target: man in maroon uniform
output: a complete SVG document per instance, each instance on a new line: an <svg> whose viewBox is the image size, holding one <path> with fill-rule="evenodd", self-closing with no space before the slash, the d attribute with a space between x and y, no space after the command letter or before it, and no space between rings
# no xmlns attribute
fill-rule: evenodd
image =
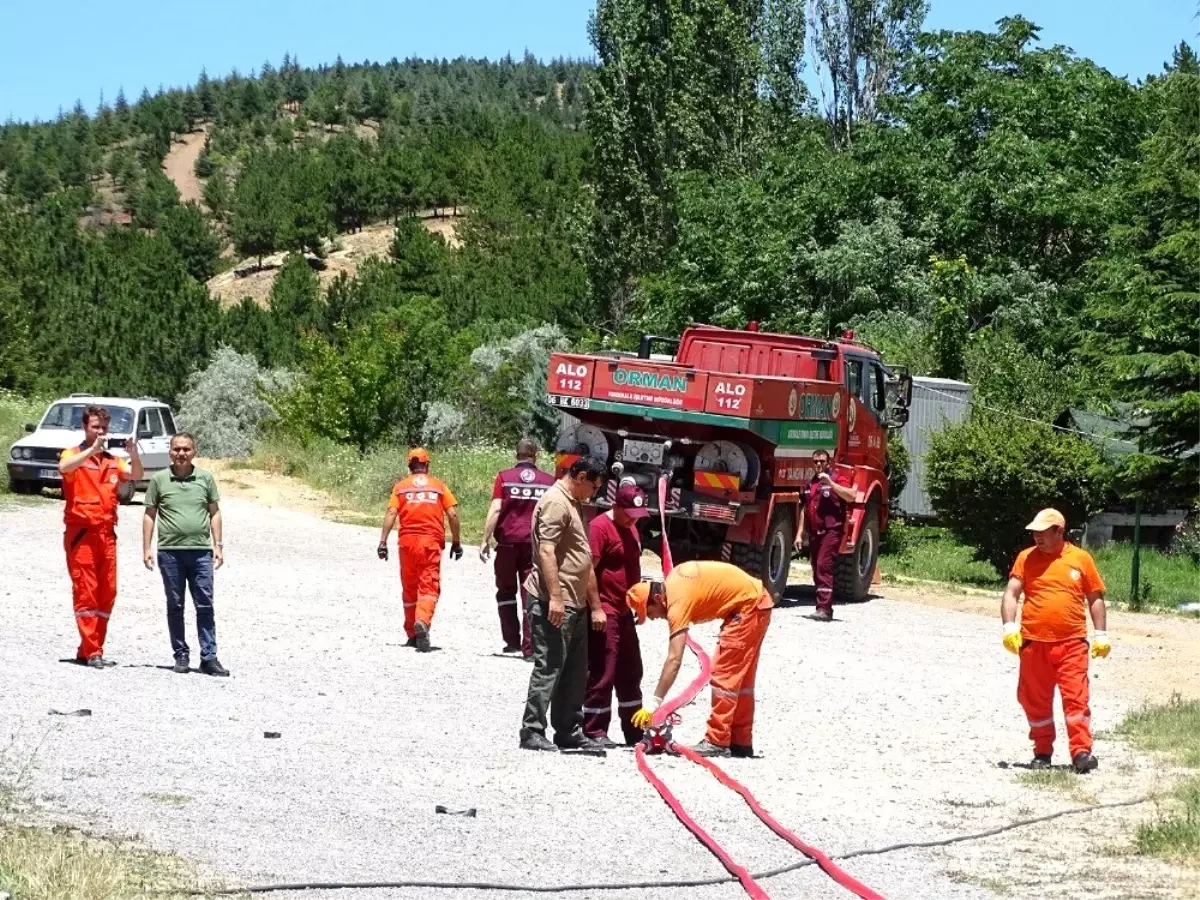
<svg viewBox="0 0 1200 900"><path fill-rule="evenodd" d="M494 532L497 543L494 566L497 602L505 653L514 653L520 650L527 661L532 658L530 622L525 614L523 585L532 567L531 520L534 508L548 487L554 484L554 478L536 467L538 447L532 440L522 439L516 447L517 466L499 472L495 478L490 509L485 523L479 558L486 563L491 553L490 542ZM522 594L521 615L518 620L518 592Z"/></svg>
<svg viewBox="0 0 1200 900"><path fill-rule="evenodd" d="M818 449L812 456L816 473L803 493L796 539L797 550L801 549L807 524L810 555L816 592L816 608L811 618L825 622L832 621L835 561L843 538L847 510L846 504L853 501L856 495L847 478L841 472L830 472L828 452Z"/></svg>
<svg viewBox="0 0 1200 900"><path fill-rule="evenodd" d="M634 483L620 486L612 510L592 518L589 528L589 539L602 607L606 615L604 631L589 631L587 691L584 702L583 730L588 737L605 747L617 746L607 735L611 717L611 700L615 688L622 732L627 746L642 740L643 731L632 724L632 717L643 705L640 685L643 673L639 642L633 615L626 602L625 593L641 580L641 547L636 522L650 513L645 495Z"/></svg>

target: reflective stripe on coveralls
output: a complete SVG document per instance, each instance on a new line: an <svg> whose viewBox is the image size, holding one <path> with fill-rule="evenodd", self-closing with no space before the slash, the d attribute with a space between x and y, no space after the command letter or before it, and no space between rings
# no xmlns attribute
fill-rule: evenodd
<svg viewBox="0 0 1200 900"><path fill-rule="evenodd" d="M885 900L882 896L841 869L823 852L802 842L796 835L779 825L744 786L724 773L718 766L687 748L672 744L669 748L707 769L724 784L738 792L756 815L778 835L818 864L831 878L863 900ZM739 880L750 898L770 898L746 868L737 864L721 846L689 816L675 796L650 768L646 756L647 741L642 741L635 748L635 758L639 770L656 790L678 818L719 860L726 869ZM679 695L663 704L652 717L652 728L660 728L670 719L677 725L676 710L691 702L709 679L712 669L711 661L689 634L686 645L696 655L701 671L692 683ZM665 514L666 476L659 481L659 505L662 522L662 554L664 577L671 572L672 564Z"/></svg>

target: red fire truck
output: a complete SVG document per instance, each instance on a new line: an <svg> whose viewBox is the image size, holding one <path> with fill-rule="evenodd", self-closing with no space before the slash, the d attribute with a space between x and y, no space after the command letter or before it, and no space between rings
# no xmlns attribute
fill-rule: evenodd
<svg viewBox="0 0 1200 900"><path fill-rule="evenodd" d="M610 507L620 482L631 478L647 492L655 515L642 520L644 546L660 553L659 481L666 475L665 516L671 549L676 559L727 559L760 577L777 598L786 586L798 520L800 492L813 474L811 456L816 449L828 450L834 463L850 476L855 490L837 568L838 595L859 600L867 595L878 554L880 533L888 526L887 431L904 425L911 396L911 379L906 370L886 366L879 353L847 333L837 340L760 332L752 322L745 331L693 324L677 339L644 334L636 354L553 354L549 363L546 401L570 416L555 449L559 473L585 453L605 460L611 475L590 505L600 509ZM656 345L670 345L674 353L651 353Z"/></svg>

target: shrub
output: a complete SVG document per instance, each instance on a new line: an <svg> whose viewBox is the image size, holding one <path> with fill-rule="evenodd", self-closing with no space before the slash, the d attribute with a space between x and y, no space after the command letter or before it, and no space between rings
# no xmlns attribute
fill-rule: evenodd
<svg viewBox="0 0 1200 900"><path fill-rule="evenodd" d="M476 405L470 419L477 424L473 438L508 445L523 436L535 437L544 446L549 446L557 435L560 418L558 412L545 402L547 370L551 353L568 347L567 337L557 325L544 325L523 332L505 341L479 347L470 355L476 389L472 393Z"/></svg>
<svg viewBox="0 0 1200 900"><path fill-rule="evenodd" d="M1018 551L1030 543L1025 527L1039 509L1052 506L1064 514L1070 527L1078 526L1104 507L1111 473L1094 446L1074 436L1060 434L1047 426L1010 419L975 415L964 424L933 434L927 456L927 486L934 508L953 535L975 549L976 557L991 563L1000 574L1007 572Z"/></svg>
<svg viewBox="0 0 1200 900"><path fill-rule="evenodd" d="M217 458L243 458L249 456L263 426L276 417L276 412L267 398L290 387L294 376L283 370L261 371L253 356L223 346L213 353L208 367L189 376L187 387L180 397L177 419L181 430L192 432L196 437L200 455Z"/></svg>
<svg viewBox="0 0 1200 900"><path fill-rule="evenodd" d="M421 433L422 444L427 447L443 447L461 444L468 438L468 415L457 407L445 401L432 401L424 403L425 418Z"/></svg>
<svg viewBox="0 0 1200 900"><path fill-rule="evenodd" d="M887 459L889 486L889 501L894 504L906 486L909 476L911 465L910 455L899 431L889 430L887 434Z"/></svg>

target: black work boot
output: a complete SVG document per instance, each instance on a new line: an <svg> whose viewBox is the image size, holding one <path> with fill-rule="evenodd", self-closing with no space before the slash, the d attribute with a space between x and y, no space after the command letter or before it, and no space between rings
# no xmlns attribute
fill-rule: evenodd
<svg viewBox="0 0 1200 900"><path fill-rule="evenodd" d="M1074 756L1072 760L1072 765L1076 773L1081 774L1086 774L1094 770L1098 767L1098 759L1089 752L1082 752Z"/></svg>
<svg viewBox="0 0 1200 900"><path fill-rule="evenodd" d="M97 669L102 669L106 667L105 661L101 655L96 655L87 659L86 666Z"/></svg>
<svg viewBox="0 0 1200 900"><path fill-rule="evenodd" d="M620 746L606 735L595 736L593 735L587 735L586 738L602 749L614 749Z"/></svg>
<svg viewBox="0 0 1200 900"><path fill-rule="evenodd" d="M704 740L690 748L696 754L703 757L724 758L728 758L732 756L730 748L712 744L706 740Z"/></svg>
<svg viewBox="0 0 1200 900"><path fill-rule="evenodd" d="M416 649L420 652L429 652L432 650L429 637L429 627L424 623L419 621L414 624L415 635L414 639Z"/></svg>
<svg viewBox="0 0 1200 900"><path fill-rule="evenodd" d="M415 636L407 639L404 645L407 648L417 648L417 640Z"/></svg>
<svg viewBox="0 0 1200 900"><path fill-rule="evenodd" d="M554 738L555 745L564 750L603 750L605 747L593 739L584 734L582 731L578 731L561 739L557 733Z"/></svg>
<svg viewBox="0 0 1200 900"><path fill-rule="evenodd" d="M558 752L559 748L541 733L531 733L522 737L519 745L521 749L537 751Z"/></svg>
<svg viewBox="0 0 1200 900"><path fill-rule="evenodd" d="M808 616L809 619L822 622L831 622L833 618L832 611L828 609L819 609L814 609L814 612Z"/></svg>
<svg viewBox="0 0 1200 900"><path fill-rule="evenodd" d="M190 659L186 656L178 656L174 658L173 672L181 674L187 674L190 670Z"/></svg>
<svg viewBox="0 0 1200 900"><path fill-rule="evenodd" d="M1032 770L1043 770L1051 768L1052 764L1052 756L1049 754L1039 754L1034 756L1029 767Z"/></svg>
<svg viewBox="0 0 1200 900"><path fill-rule="evenodd" d="M202 660L200 664L200 671L204 674L222 677L228 677L230 673L224 668L215 656L212 660Z"/></svg>
<svg viewBox="0 0 1200 900"><path fill-rule="evenodd" d="M730 754L733 758L754 758L754 751L752 745L743 745L731 743L729 748Z"/></svg>

